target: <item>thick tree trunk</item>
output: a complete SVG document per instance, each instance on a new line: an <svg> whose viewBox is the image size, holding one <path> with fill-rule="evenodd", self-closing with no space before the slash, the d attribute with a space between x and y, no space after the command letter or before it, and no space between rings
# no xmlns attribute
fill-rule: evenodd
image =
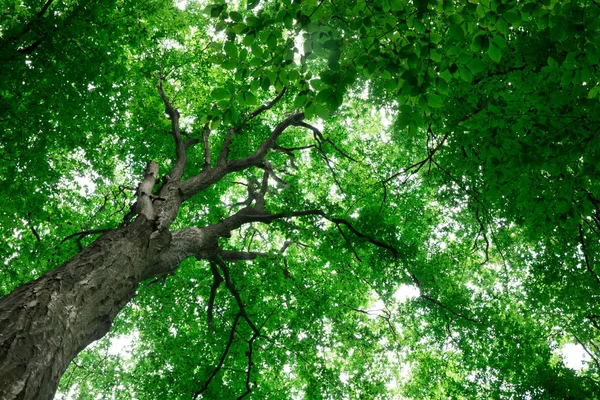
<svg viewBox="0 0 600 400"><path fill-rule="evenodd" d="M84 348L107 333L116 314L135 296L139 283L148 276L148 270L153 269L150 239L155 223L140 215L129 227L107 233L66 263L36 280L17 289L0 301L0 399L52 400L61 376L72 359Z"/></svg>

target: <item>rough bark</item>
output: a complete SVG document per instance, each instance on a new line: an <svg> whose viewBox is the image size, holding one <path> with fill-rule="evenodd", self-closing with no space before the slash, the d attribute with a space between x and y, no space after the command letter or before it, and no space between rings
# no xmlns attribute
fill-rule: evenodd
<svg viewBox="0 0 600 400"><path fill-rule="evenodd" d="M137 288L143 280L171 272L187 257L194 256L200 259L219 260L222 253L218 246L218 237L229 237L232 230L252 221L267 222L284 217L283 213L270 218L264 213L264 196L267 190L267 171L259 193L254 196L254 207L248 205L233 216L213 225L201 228L191 227L176 231L169 230L183 202L221 179L229 173L255 167L267 169L264 158L268 151L276 145L277 138L290 126L297 126L304 117L303 113L291 115L275 127L270 136L248 157L237 160L228 160L229 147L232 137L241 127L230 130L214 168L210 164L210 150L205 148L205 166L198 174L186 180L181 180L187 162L186 149L199 141L190 139L184 144L178 125L179 114L162 91L162 78L158 88L172 122L172 132L177 152L176 162L157 194L153 194L153 188L158 179L158 163L149 162L139 188L135 211L138 217L132 224L106 233L70 260L36 280L18 288L0 301L0 400L51 400L56 392L60 378L73 358L92 342L101 338L108 332L116 315L136 294ZM251 114L251 118L270 108L281 98L283 92L272 102ZM238 293L231 287L232 294Z"/></svg>
<svg viewBox="0 0 600 400"><path fill-rule="evenodd" d="M149 262L148 247L154 223L141 216L130 226L104 235L69 261L39 278L17 289L0 302L0 399L52 399L62 374L70 362L82 349L108 332L117 313L134 297Z"/></svg>
<svg viewBox="0 0 600 400"><path fill-rule="evenodd" d="M16 290L0 301L0 396L2 400L22 399L49 400L53 398L61 376L72 359L90 343L104 336L109 330L116 315L135 295L140 282L153 276L164 274L177 267L181 260L192 255L208 254L216 244L216 239L205 230L194 228L157 235L156 222L140 216L135 222L125 228L107 233L66 263Z"/></svg>

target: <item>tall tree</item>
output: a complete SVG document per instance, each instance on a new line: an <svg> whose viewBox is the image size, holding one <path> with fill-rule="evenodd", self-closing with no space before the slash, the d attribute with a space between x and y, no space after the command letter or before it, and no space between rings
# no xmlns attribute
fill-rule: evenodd
<svg viewBox="0 0 600 400"><path fill-rule="evenodd" d="M169 1L15 2L4 6L0 42L4 79L0 80L3 132L0 143L3 205L0 209L3 267L0 307L0 397L8 399L51 399L58 388L76 398L382 398L598 398L600 389L598 237L600 233L599 94L600 5L597 1L401 0L256 1L174 4ZM565 365L559 352L565 343L575 343L586 353L586 367L576 372ZM111 341L128 336L134 348L127 357L111 352Z"/></svg>

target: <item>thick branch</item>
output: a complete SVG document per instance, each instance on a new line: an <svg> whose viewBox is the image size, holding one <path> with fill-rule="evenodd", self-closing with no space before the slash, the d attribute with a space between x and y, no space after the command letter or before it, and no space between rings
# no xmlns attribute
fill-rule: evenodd
<svg viewBox="0 0 600 400"><path fill-rule="evenodd" d="M151 161L147 165L144 175L144 179L139 186L137 196L138 196L137 203L137 214L145 215L148 220L154 220L156 216L152 203L152 190L157 180L159 166L157 162Z"/></svg>
<svg viewBox="0 0 600 400"><path fill-rule="evenodd" d="M204 190L220 180L228 173L240 171L253 167L261 166L264 162L264 158L269 150L276 147L276 142L279 137L288 127L293 126L304 119L304 113L297 113L289 116L275 127L268 138L264 141L252 155L238 160L227 160L232 139L232 137L236 132L235 128L230 129L227 134L216 164L214 168L207 167L206 161L208 160L206 151L205 147L205 167L201 173L181 183L179 187L182 193L182 199L185 200ZM207 139L205 139L205 146L207 145Z"/></svg>

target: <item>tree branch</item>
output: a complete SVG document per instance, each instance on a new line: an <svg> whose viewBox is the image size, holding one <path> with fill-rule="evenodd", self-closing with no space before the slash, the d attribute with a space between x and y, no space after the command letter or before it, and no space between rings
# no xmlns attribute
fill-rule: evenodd
<svg viewBox="0 0 600 400"><path fill-rule="evenodd" d="M217 257L211 260L219 266L224 277L225 283L226 286L235 299L241 314L244 319L248 324L255 334L259 334L259 330L249 317L240 295L238 291L235 287L231 279L228 267L221 258Z"/></svg>
<svg viewBox="0 0 600 400"><path fill-rule="evenodd" d="M301 121L294 125L312 130L315 140L317 141L319 150L323 153L322 146L325 142L329 144L340 154L345 158L349 160L354 162L358 162L358 161L339 148L330 138L325 138L320 130L314 126L303 121Z"/></svg>
<svg viewBox="0 0 600 400"><path fill-rule="evenodd" d="M240 171L250 167L259 165L268 151L276 145L276 142L279 137L288 127L293 126L304 119L304 113L298 113L289 116L275 127L270 135L259 147L252 155L241 159L226 162L226 172L233 172Z"/></svg>
<svg viewBox="0 0 600 400"><path fill-rule="evenodd" d="M221 258L225 261L250 261L260 257L269 258L274 259L275 257L267 253L261 252L231 251L233 250L219 250L219 254Z"/></svg>
<svg viewBox="0 0 600 400"><path fill-rule="evenodd" d="M253 350L253 344L259 334L257 330L248 342L249 349L246 353L248 361L248 364L246 372L246 381L245 383L246 387L246 391L236 399L239 400L251 393L250 381L251 375L251 371L254 364L252 360Z"/></svg>
<svg viewBox="0 0 600 400"><path fill-rule="evenodd" d="M213 282L211 286L209 298L207 308L207 322L209 329L212 327L214 302L216 297L217 290L223 280L223 278L220 274L218 269L215 263L211 261L209 264L210 266L211 272L213 276Z"/></svg>
<svg viewBox="0 0 600 400"><path fill-rule="evenodd" d="M187 162L186 148L198 142L192 138L188 143L184 143L181 135L179 123L180 113L170 102L163 89L164 76L161 71L159 78L159 82L156 86L160 96L165 104L165 111L171 121L171 133L174 139L176 148L176 163L168 174L171 180L179 181L183 177L185 166Z"/></svg>
<svg viewBox="0 0 600 400"><path fill-rule="evenodd" d="M209 385L214 378L221 369L227 356L230 349L233 343L235 336L237 325L241 316L241 312L238 312L231 327L229 339L224 350L219 362L207 380L201 388L201 389L194 394L193 399L195 400L206 390L207 390Z"/></svg>
<svg viewBox="0 0 600 400"><path fill-rule="evenodd" d="M240 129L242 125L251 120L263 112L268 110L272 108L276 103L278 103L286 92L287 88L283 87L281 91L272 101L265 105L262 105L250 114L245 120L239 127Z"/></svg>
<svg viewBox="0 0 600 400"><path fill-rule="evenodd" d="M145 215L148 220L154 220L156 216L152 202L152 190L157 180L159 167L158 163L151 161L147 165L144 175L144 179L140 184L138 188L137 199L137 214Z"/></svg>
<svg viewBox="0 0 600 400"><path fill-rule="evenodd" d="M588 255L587 247L585 241L582 225L580 222L579 227L579 241L582 247L582 251L584 256L586 267L588 271L595 279L598 284L600 284L600 277L596 274L591 265Z"/></svg>
<svg viewBox="0 0 600 400"><path fill-rule="evenodd" d="M203 133L202 135L204 147L204 163L203 170L210 168L211 162L211 156L210 149L209 136L211 131L209 126L210 125L206 124L203 129Z"/></svg>
<svg viewBox="0 0 600 400"><path fill-rule="evenodd" d="M399 253L397 249L387 244L362 233L355 228L351 223L344 219L329 216L323 211L319 209L282 213L269 214L250 207L245 207L233 215L225 219L218 224L213 226L217 231L219 236L224 237L230 236L232 230L237 229L246 223L259 222L268 224L276 220L294 217L317 216L324 218L337 225L344 225L356 236L361 238L376 246L386 249L392 253L394 257L398 257Z"/></svg>
<svg viewBox="0 0 600 400"><path fill-rule="evenodd" d="M112 230L113 229L107 228L103 228L105 229L96 229L83 231L71 234L65 237L60 243L61 244L65 242L69 239L75 237L80 237L77 239L87 236L95 234L102 234Z"/></svg>

